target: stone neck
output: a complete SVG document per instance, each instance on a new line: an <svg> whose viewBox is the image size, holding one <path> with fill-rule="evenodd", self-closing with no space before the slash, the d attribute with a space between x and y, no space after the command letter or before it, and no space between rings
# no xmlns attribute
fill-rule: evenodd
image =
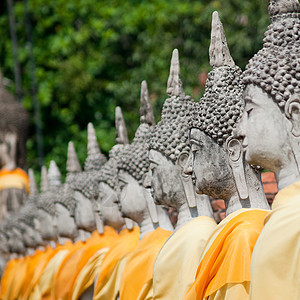
<svg viewBox="0 0 300 300"><path fill-rule="evenodd" d="M183 203L182 205L177 208L178 214L177 223L175 228L175 232L177 230L190 221L194 218L198 216L197 207L190 209L187 203Z"/></svg>
<svg viewBox="0 0 300 300"><path fill-rule="evenodd" d="M285 166L277 172L275 174L278 186L278 191L279 191L292 184L300 180L299 172L295 161L288 166Z"/></svg>
<svg viewBox="0 0 300 300"><path fill-rule="evenodd" d="M251 195L251 191L250 190L248 199L244 200L240 198L237 192L237 191L231 196L229 200L225 200L225 215L228 216L229 214L234 212L242 208L263 209L268 210L271 208L270 207L263 192L263 190L261 187L263 195L255 194L256 191L253 190L254 194L255 195Z"/></svg>
<svg viewBox="0 0 300 300"><path fill-rule="evenodd" d="M196 195L196 200L198 215L201 216L207 216L213 219L213 212L209 197L210 196L204 195Z"/></svg>
<svg viewBox="0 0 300 300"><path fill-rule="evenodd" d="M160 227L165 230L173 231L174 229L169 217L167 213L162 207L157 205L157 207L156 205L158 217L159 223L159 227Z"/></svg>
<svg viewBox="0 0 300 300"><path fill-rule="evenodd" d="M144 237L146 233L150 232L155 230L155 227L150 217L151 216L147 216L147 217L143 219L139 225L140 227L140 240Z"/></svg>

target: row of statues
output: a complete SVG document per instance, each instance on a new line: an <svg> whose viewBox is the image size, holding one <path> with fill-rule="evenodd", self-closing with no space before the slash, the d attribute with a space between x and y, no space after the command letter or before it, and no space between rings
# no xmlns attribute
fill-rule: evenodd
<svg viewBox="0 0 300 300"><path fill-rule="evenodd" d="M54 161L50 163L49 171L43 168L41 185L39 193L30 170L30 192L24 204L19 210L6 215L0 226L0 247L3 275L1 280L0 299L119 299L123 300L148 299L202 299L299 299L300 291L299 241L300 215L299 195L300 163L299 139L300 133L300 29L298 0L270 0L269 9L271 23L266 31L263 47L249 62L244 72L236 65L229 52L223 27L217 12L213 13L209 53L212 70L208 75L203 97L198 102L185 94L180 75L179 54L177 48L173 51L167 88L168 97L164 102L160 122L155 124L146 82L141 83L140 125L131 144L128 139L125 124L120 107L116 107L116 143L106 159L99 149L93 124L88 125L88 154L82 171L72 141L68 146L67 174L65 182L61 182L60 173ZM275 173L279 190L271 209L264 194L260 174L262 167ZM225 200L226 216L218 225L214 219L209 197ZM174 229L167 213L169 206L178 211L178 219Z"/></svg>

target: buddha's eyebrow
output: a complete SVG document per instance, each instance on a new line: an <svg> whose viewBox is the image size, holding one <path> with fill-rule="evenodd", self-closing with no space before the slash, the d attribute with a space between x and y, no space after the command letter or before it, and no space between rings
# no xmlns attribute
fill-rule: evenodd
<svg viewBox="0 0 300 300"><path fill-rule="evenodd" d="M149 162L152 163L159 165L157 164L159 164L159 160L155 160L155 158L149 157Z"/></svg>

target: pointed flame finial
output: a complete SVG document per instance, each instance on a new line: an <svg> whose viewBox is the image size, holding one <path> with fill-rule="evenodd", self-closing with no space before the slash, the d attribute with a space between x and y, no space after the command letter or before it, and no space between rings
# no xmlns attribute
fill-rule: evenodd
<svg viewBox="0 0 300 300"><path fill-rule="evenodd" d="M145 123L151 126L155 124L155 121L151 104L150 102L148 90L146 81L144 80L141 85L141 96L140 101L141 99L140 110L140 124Z"/></svg>
<svg viewBox="0 0 300 300"><path fill-rule="evenodd" d="M38 193L38 191L34 175L34 173L33 169L30 168L28 171L28 174L30 186L30 191L29 195L32 196L37 195Z"/></svg>
<svg viewBox="0 0 300 300"><path fill-rule="evenodd" d="M45 192L47 191L49 186L48 181L47 169L46 166L42 166L41 173L41 181L40 188L41 192Z"/></svg>
<svg viewBox="0 0 300 300"><path fill-rule="evenodd" d="M210 64L213 68L223 66L235 67L235 64L230 54L226 39L225 33L217 11L213 11L212 18L211 41L209 49L210 63Z"/></svg>
<svg viewBox="0 0 300 300"><path fill-rule="evenodd" d="M182 83L180 76L180 69L179 56L178 49L174 49L172 55L170 70L170 72L167 85L167 93L170 97L173 96L185 96Z"/></svg>
<svg viewBox="0 0 300 300"><path fill-rule="evenodd" d="M67 172L70 173L75 173L83 171L80 164L75 150L74 145L72 141L70 141L68 145L68 149L67 164Z"/></svg>
<svg viewBox="0 0 300 300"><path fill-rule="evenodd" d="M88 147L87 151L88 153L88 157L91 156L95 155L99 155L101 153L97 140L96 133L94 127L92 123L88 123Z"/></svg>
<svg viewBox="0 0 300 300"><path fill-rule="evenodd" d="M123 116L121 108L118 106L117 105L115 112L115 117L116 135L116 143L119 144L129 144L129 141L126 126Z"/></svg>
<svg viewBox="0 0 300 300"><path fill-rule="evenodd" d="M52 160L51 159L50 164L48 171L48 178L49 186L50 188L58 186L61 184L61 174L54 160Z"/></svg>

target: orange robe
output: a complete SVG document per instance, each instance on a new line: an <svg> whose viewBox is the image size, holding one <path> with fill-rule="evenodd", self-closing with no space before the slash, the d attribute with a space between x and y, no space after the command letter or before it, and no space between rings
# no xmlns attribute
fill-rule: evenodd
<svg viewBox="0 0 300 300"><path fill-rule="evenodd" d="M4 169L0 170L0 190L11 188L25 189L28 195L29 193L29 178L26 172L19 168L17 168L13 170Z"/></svg>
<svg viewBox="0 0 300 300"><path fill-rule="evenodd" d="M122 275L120 289L120 299L124 300L141 299L145 299L149 291L152 287L153 266L157 256L161 248L166 241L172 233L171 231L167 231L158 227L155 231L147 233L142 239L138 245L132 253L128 257L125 268Z"/></svg>
<svg viewBox="0 0 300 300"><path fill-rule="evenodd" d="M68 241L63 245L57 244L56 248L52 250L54 252L51 258L45 266L41 275L35 286L32 288L32 292L27 298L31 300L40 299L50 299L51 295L51 290L54 276L60 264L63 259L71 250L74 246L72 242Z"/></svg>
<svg viewBox="0 0 300 300"><path fill-rule="evenodd" d="M196 276L195 281L188 291L184 299L186 300L205 299L236 299L248 299L250 283L250 265L253 249L257 239L263 227L265 217L269 212L265 210L253 209L243 209L231 214L227 218L231 218L227 224L226 218L218 225L222 227L223 222L226 224L219 233L212 241L208 241L209 247L205 252L199 265ZM237 295L237 298L233 296L231 295ZM234 291L235 285L237 289Z"/></svg>
<svg viewBox="0 0 300 300"><path fill-rule="evenodd" d="M140 234L139 227L135 226L130 232L127 228L122 230L119 235L119 239L113 243L104 258L99 271L94 291L94 300L106 299L108 300L116 298L120 288L120 279L123 269L124 268L120 268L120 261L124 259L127 255L133 251L138 244Z"/></svg>
<svg viewBox="0 0 300 300"><path fill-rule="evenodd" d="M17 268L18 262L19 264L20 259L13 259L7 262L3 275L1 279L0 294L0 299L7 299L7 295L12 282L14 277L15 272Z"/></svg>
<svg viewBox="0 0 300 300"><path fill-rule="evenodd" d="M9 299L13 300L15 299L19 299L19 298L23 284L26 279L26 273L28 264L30 260L30 256L26 256L19 259L17 266L16 264L14 270L15 268L14 274L12 280L9 284L8 290L3 299Z"/></svg>
<svg viewBox="0 0 300 300"><path fill-rule="evenodd" d="M114 240L119 236L114 229L110 227L106 226L104 229L104 233L100 235L95 231L90 239L89 239L64 259L55 277L52 293L53 299L66 300L72 297L73 286L80 271L84 266L92 255L102 248L110 246Z"/></svg>
<svg viewBox="0 0 300 300"><path fill-rule="evenodd" d="M29 296L37 283L39 280L45 268L54 255L56 254L57 250L54 250L51 246L47 246L45 250L44 251L38 250L35 253L31 258L27 268L27 274L22 291L20 299L26 300L29 299Z"/></svg>

